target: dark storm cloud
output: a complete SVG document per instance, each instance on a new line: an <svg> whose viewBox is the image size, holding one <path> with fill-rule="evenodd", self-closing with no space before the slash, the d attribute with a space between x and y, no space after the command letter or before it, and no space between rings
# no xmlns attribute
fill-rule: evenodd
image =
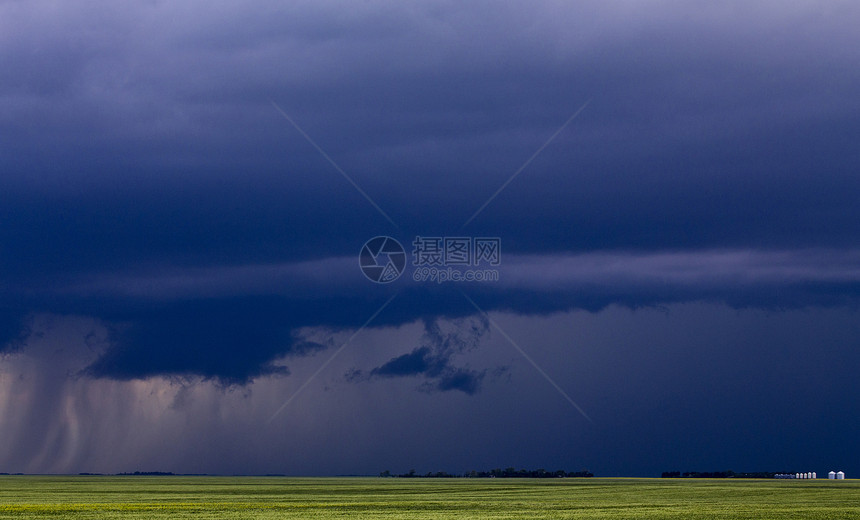
<svg viewBox="0 0 860 520"><path fill-rule="evenodd" d="M372 326L398 325L422 319L426 330L423 344L371 372L372 376L423 375L441 383L451 376L451 357L476 345L482 328L442 333L433 317L457 319L472 315L475 310L453 286L413 283L410 270L389 288L382 288L362 279L355 257L289 265L176 271L161 276L154 274L78 280L66 287L42 288L38 302L63 313L84 309L115 325L114 348L106 352L87 372L94 376L125 378L143 378L163 373L200 375L229 383L244 382L269 374L286 372L277 363L282 356L301 355L321 349L293 336L300 327L329 327L335 330L359 328L391 295L397 294L392 303L372 321ZM743 251L721 251L696 253L626 254L600 253L576 256L506 256L500 270L500 282L463 286L485 310L501 309L534 314L548 314L575 307L598 311L614 303L637 307L695 300L722 302L738 307L781 308L853 304L860 294L856 253L818 251L766 253ZM7 328L10 339L22 316L9 314Z"/></svg>
<svg viewBox="0 0 860 520"><path fill-rule="evenodd" d="M425 376L441 388L453 388L457 381L480 381L480 374L469 374L452 361L455 356L476 346L486 326L461 320L475 311L455 287L413 283L410 269L390 287L384 289L360 278L356 257L289 265L187 271L80 281L46 294L63 296L70 308L86 306L110 322L121 324L113 339L117 344L93 365L88 373L104 377L143 378L162 373L197 375L233 383L284 371L276 362L283 356L305 355L333 345L308 344L292 333L302 327L329 327L335 330L359 328L391 295L397 295L390 305L372 321L372 326L396 325L421 320L426 328L422 344L365 373L370 377ZM576 307L598 311L614 303L635 307L699 300L727 303L735 307L793 308L811 306L855 305L860 294L859 261L856 252L813 251L794 252L709 251L696 253L553 255L504 257L499 282L462 287L486 310L502 309L520 313L548 314ZM460 320L454 330L441 331L435 317Z"/></svg>
<svg viewBox="0 0 860 520"><path fill-rule="evenodd" d="M18 338L22 317L34 312L91 315L114 326L114 345L91 366L89 374L123 379L186 373L235 383L287 371L276 359L309 351L292 334L299 327L358 328L389 296L360 277L355 256L366 239L385 233L407 242L416 234L502 236L505 254L501 283L469 288L483 308L538 314L574 308L598 310L616 302L630 307L700 299L773 308L856 303L860 177L856 176L860 74L854 6L774 3L667 6L586 2L572 6L421 3L406 5L320 3L246 6L142 3L118 7L108 3L87 8L7 1L0 6L0 133L0 273L1 341ZM437 287L402 287L399 296L371 325L471 316L474 310L458 293ZM476 390L481 379L449 364L453 350L434 340L391 359L414 367L440 389ZM460 226L589 98L592 104L465 228ZM274 100L402 229L394 229L270 104Z"/></svg>
<svg viewBox="0 0 860 520"><path fill-rule="evenodd" d="M162 374L173 374L214 379L226 384L244 384L263 376L289 374L283 358L311 355L330 346L298 337L296 333L301 327L322 326L335 330L358 328L380 303L351 298L302 299L279 296L245 296L173 301L134 309L120 307L111 312L101 312L110 322L119 324L111 338L113 345L85 371L91 376L124 379L141 379Z"/></svg>
<svg viewBox="0 0 860 520"><path fill-rule="evenodd" d="M173 305L138 320L126 330L116 333L113 339L115 346L90 366L86 372L95 377L110 377L123 379L142 378L166 373L215 377L226 383L245 383L256 377L272 375L288 375L287 367L272 365L272 359L285 351L291 343L290 329L279 324L279 319L266 313L263 305L249 305L245 302L220 302L202 302L195 305ZM305 348L301 346L299 352L305 352Z"/></svg>

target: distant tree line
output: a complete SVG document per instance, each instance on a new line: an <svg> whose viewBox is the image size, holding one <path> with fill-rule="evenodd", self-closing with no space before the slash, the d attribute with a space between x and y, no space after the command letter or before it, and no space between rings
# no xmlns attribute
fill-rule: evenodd
<svg viewBox="0 0 860 520"><path fill-rule="evenodd" d="M737 473L733 471L729 470L727 471L705 472L686 472L682 473L678 471L662 472L662 478L744 478L773 479L778 472L741 472Z"/></svg>
<svg viewBox="0 0 860 520"><path fill-rule="evenodd" d="M443 471L437 472L429 472L425 474L416 473L415 469L403 474L393 474L387 470L380 473L379 477L416 478L564 478L585 478L595 476L587 470L573 472L567 472L563 470L549 471L542 469L530 470L522 469L518 470L512 467L504 469L499 468L486 471L477 471L473 470L462 474L451 474Z"/></svg>
<svg viewBox="0 0 860 520"><path fill-rule="evenodd" d="M172 472L164 472L158 471L146 472L136 471L132 473L127 472L125 473L117 473L116 476L172 476L175 474Z"/></svg>

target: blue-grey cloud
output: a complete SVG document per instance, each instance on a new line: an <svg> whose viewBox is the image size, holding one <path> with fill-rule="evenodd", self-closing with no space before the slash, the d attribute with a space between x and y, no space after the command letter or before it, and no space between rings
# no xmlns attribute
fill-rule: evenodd
<svg viewBox="0 0 860 520"><path fill-rule="evenodd" d="M487 371L478 371L466 368L452 366L449 359L443 356L434 354L429 347L419 347L411 352L396 357L369 372L368 378L388 378L418 376L423 376L428 380L419 387L426 391L443 391L458 390L470 395L477 393ZM347 380L354 382L362 379L361 371L353 371L348 374Z"/></svg>
<svg viewBox="0 0 860 520"><path fill-rule="evenodd" d="M358 368L347 373L346 380L353 382L376 378L424 377L426 381L420 387L426 391L444 391L457 390L471 395L478 392L486 371L478 371L465 367L456 366L455 360L457 356L475 349L483 336L487 333L489 325L485 318L479 317L466 320L458 319L444 325L437 319L425 321L422 345L407 353L395 357L381 365L368 371L366 375Z"/></svg>
<svg viewBox="0 0 860 520"><path fill-rule="evenodd" d="M467 394L472 395L478 392L482 381L486 373L468 369L459 368L449 370L443 373L433 388L442 391L458 390Z"/></svg>
<svg viewBox="0 0 860 520"><path fill-rule="evenodd" d="M426 374L432 376L438 375L445 367L445 360L434 357L428 347L420 347L409 353L401 355L392 359L384 364L371 370L370 375L373 376L388 377L407 376Z"/></svg>

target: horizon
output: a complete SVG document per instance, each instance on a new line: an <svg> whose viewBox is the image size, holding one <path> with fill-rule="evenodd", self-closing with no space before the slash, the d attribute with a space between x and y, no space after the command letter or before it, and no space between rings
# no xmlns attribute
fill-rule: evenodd
<svg viewBox="0 0 860 520"><path fill-rule="evenodd" d="M740 475L769 474L780 475L780 472L760 472L756 471L746 472L723 471L705 472L683 472L691 474L684 476L636 476L632 475L622 476L583 475L571 476L496 476L489 473L497 471L507 471L501 468L491 470L476 472L489 474L484 477L468 475L475 470L458 473L448 473L444 471L434 471L383 475L384 471L377 474L349 474L315 475L271 473L264 474L242 473L227 474L207 473L179 473L155 471L142 471L111 473L80 472L76 473L14 473L0 472L1 476L87 477L85 476L102 477L242 477L302 479L307 478L331 478L430 479L435 480L458 479L485 479L490 478L513 479L554 479L558 478L575 479L650 479L673 480L724 480L728 479L747 480L858 480L846 476L842 479L829 478L827 473L814 477L783 478L776 476L735 476ZM706 473L734 473L730 476L697 476ZM540 470L519 469L515 472L532 472ZM562 470L546 471L551 474ZM788 472L788 475L801 474Z"/></svg>

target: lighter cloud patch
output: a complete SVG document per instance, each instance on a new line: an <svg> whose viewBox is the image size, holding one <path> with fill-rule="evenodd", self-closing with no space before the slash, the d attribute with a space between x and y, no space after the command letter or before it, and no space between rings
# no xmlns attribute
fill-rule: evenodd
<svg viewBox="0 0 860 520"><path fill-rule="evenodd" d="M855 283L860 281L860 250L805 249L801 250L723 250L656 252L593 252L581 254L504 255L498 286L540 290L554 290L560 286L649 286L693 288L718 284L727 289L759 284L775 285L805 283ZM284 294L320 297L330 294L342 294L345 287L360 287L366 283L358 271L355 257L328 257L319 259L290 263L175 269L165 272L109 273L72 281L64 286L44 287L45 293L134 297L158 300L186 297L213 297L240 294Z"/></svg>
<svg viewBox="0 0 860 520"><path fill-rule="evenodd" d="M605 284L609 286L630 285L668 285L681 287L720 284L726 287L732 287L759 284L791 284L807 282L852 283L860 281L860 251L814 250L782 251L719 250L715 251L651 253L622 253L606 252L575 255L508 255L505 259L500 283L506 286L530 288L556 288L558 284L577 285Z"/></svg>

